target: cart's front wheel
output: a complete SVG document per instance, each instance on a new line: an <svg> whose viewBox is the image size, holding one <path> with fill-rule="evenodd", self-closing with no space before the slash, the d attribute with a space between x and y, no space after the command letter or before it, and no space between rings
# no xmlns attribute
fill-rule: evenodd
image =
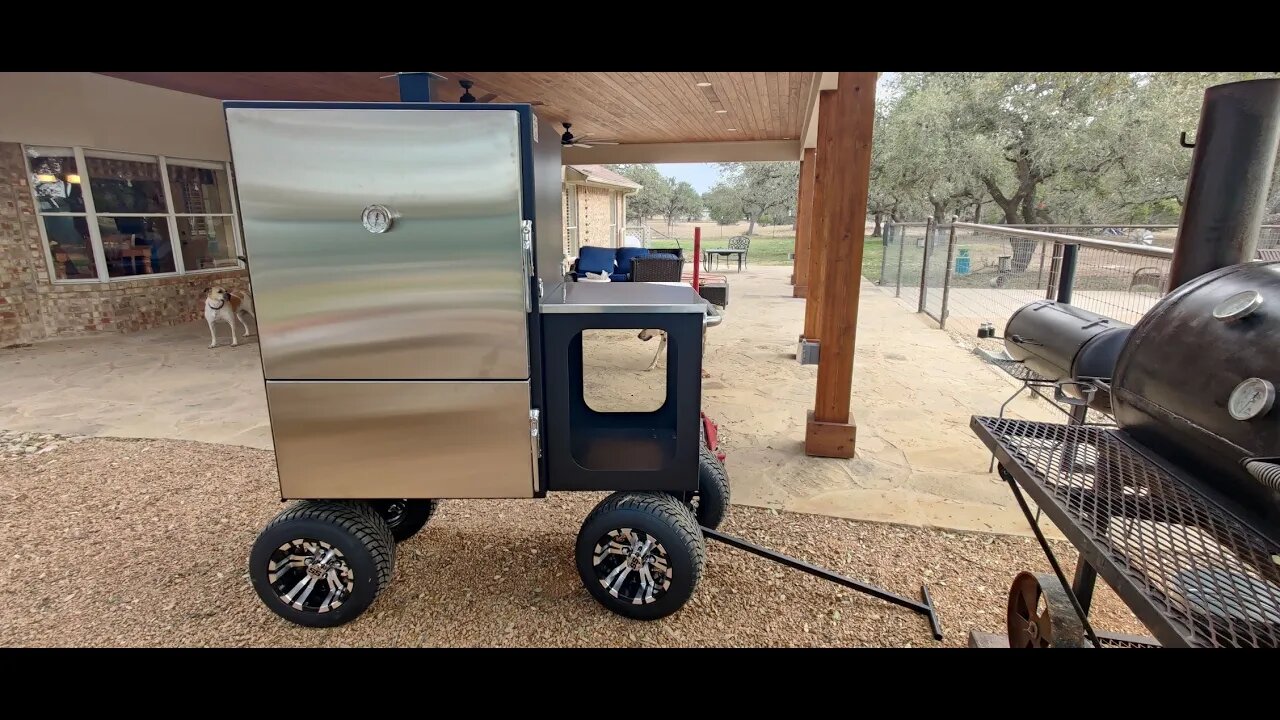
<svg viewBox="0 0 1280 720"><path fill-rule="evenodd" d="M388 500L369 500L369 505L387 522L397 543L410 539L426 525L437 509L437 501L430 499L410 500L406 499Z"/></svg>
<svg viewBox="0 0 1280 720"><path fill-rule="evenodd" d="M660 618L677 611L694 592L704 564L705 544L692 511L673 496L661 493L617 492L603 500L584 521L576 542L576 561L581 578L591 595L611 611L630 618L650 620Z"/></svg>
<svg viewBox="0 0 1280 720"><path fill-rule="evenodd" d="M309 627L332 627L351 621L370 606L376 597L390 582L394 562L395 544L391 530L380 516L364 503L307 500L296 503L279 514L260 534L250 553L249 574L253 587L267 607L286 620Z"/></svg>

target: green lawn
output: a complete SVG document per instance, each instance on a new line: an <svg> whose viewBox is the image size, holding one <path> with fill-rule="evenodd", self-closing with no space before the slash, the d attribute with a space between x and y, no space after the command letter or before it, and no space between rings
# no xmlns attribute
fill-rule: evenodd
<svg viewBox="0 0 1280 720"><path fill-rule="evenodd" d="M764 265L788 265L792 263L789 255L793 252L795 239L791 236L767 237L759 236L752 238L748 254L748 263ZM863 275L873 281L878 281L884 248L881 239L868 237L865 242L863 265ZM703 240L702 248L727 248L727 239ZM655 240L652 245L654 249L676 247L676 242L668 240ZM692 239L682 239L678 242L687 254L692 253ZM723 260L718 267L724 267Z"/></svg>

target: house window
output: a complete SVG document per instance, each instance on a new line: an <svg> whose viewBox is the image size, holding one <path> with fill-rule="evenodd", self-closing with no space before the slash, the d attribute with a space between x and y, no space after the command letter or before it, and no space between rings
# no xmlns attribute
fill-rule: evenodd
<svg viewBox="0 0 1280 720"><path fill-rule="evenodd" d="M228 164L77 148L25 147L42 235L45 241L53 278L57 281L104 281L145 276L182 274L239 267L235 218Z"/></svg>

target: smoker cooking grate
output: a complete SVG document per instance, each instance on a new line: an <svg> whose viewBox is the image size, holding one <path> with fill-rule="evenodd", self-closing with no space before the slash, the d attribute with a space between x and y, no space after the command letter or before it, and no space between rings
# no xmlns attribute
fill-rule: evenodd
<svg viewBox="0 0 1280 720"><path fill-rule="evenodd" d="M1000 458L1004 466L1165 646L1280 647L1280 545L1253 529L1208 496L1153 463L1124 442L1115 429L974 416L970 427Z"/></svg>
<svg viewBox="0 0 1280 720"><path fill-rule="evenodd" d="M999 354L984 350L978 354L987 362L1000 368L1014 378L1023 381L1042 383L1051 385L1052 381L1031 370L1022 362L1010 358L1003 350Z"/></svg>

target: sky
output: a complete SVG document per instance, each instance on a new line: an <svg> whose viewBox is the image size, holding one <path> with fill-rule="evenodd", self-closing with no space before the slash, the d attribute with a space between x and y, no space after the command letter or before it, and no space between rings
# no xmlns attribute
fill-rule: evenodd
<svg viewBox="0 0 1280 720"><path fill-rule="evenodd" d="M666 177L674 177L679 181L688 181L699 194L709 191L719 180L719 169L715 163L660 163L655 166Z"/></svg>
<svg viewBox="0 0 1280 720"><path fill-rule="evenodd" d="M719 171L715 163L659 163L656 168L666 177L674 177L679 181L688 181L699 194L707 192L719 179ZM884 93L886 84L890 82L896 77L897 73L884 72L880 78L878 85L878 94Z"/></svg>

